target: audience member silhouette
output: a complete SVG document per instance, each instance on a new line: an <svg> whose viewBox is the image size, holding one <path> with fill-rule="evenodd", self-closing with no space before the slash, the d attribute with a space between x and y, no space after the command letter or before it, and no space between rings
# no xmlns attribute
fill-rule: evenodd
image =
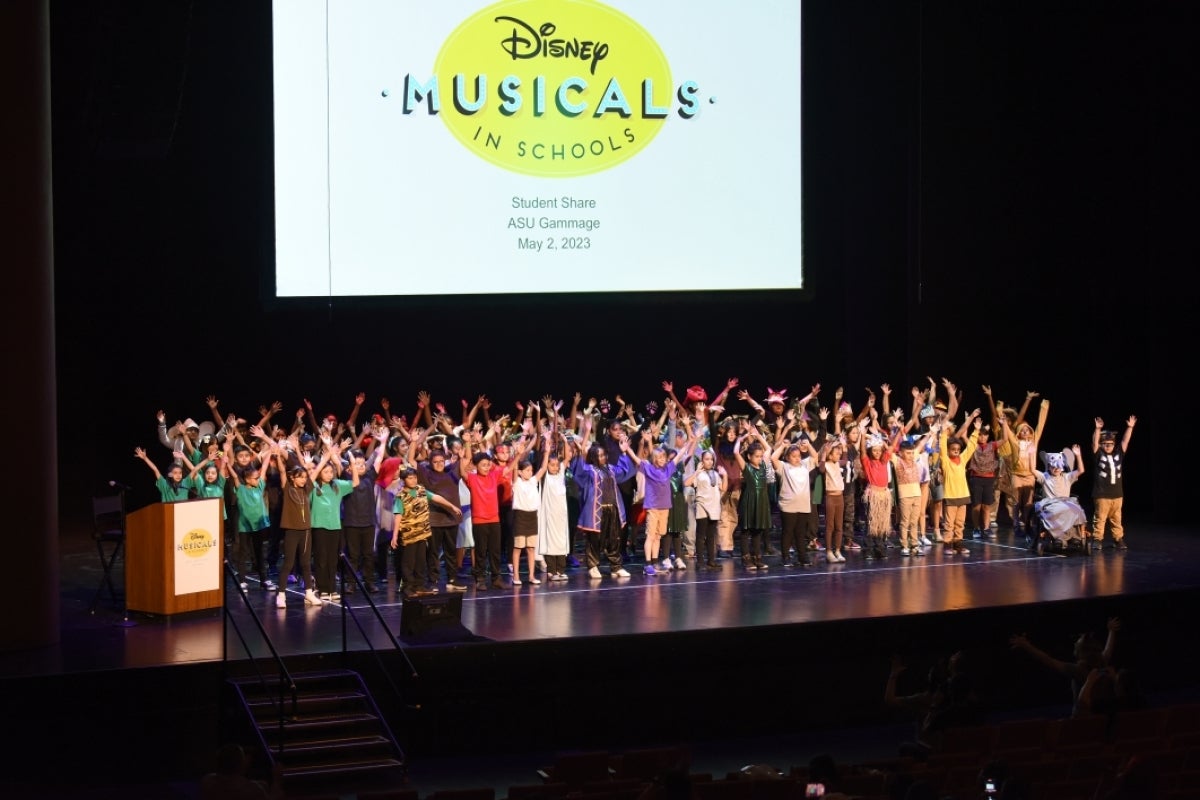
<svg viewBox="0 0 1200 800"><path fill-rule="evenodd" d="M953 728L977 724L981 721L979 704L967 666L967 656L961 649L930 669L925 690L914 694L902 696L896 693L897 679L907 669L904 660L898 656L894 657L885 690L884 702L889 706L909 710L916 714L916 741L901 743L900 755L925 760L931 752L939 747L947 731Z"/></svg>
<svg viewBox="0 0 1200 800"><path fill-rule="evenodd" d="M1072 716L1084 716L1094 712L1090 705L1091 689L1081 705L1081 695L1093 671L1106 669L1111 662L1116 641L1116 635L1120 628L1120 620L1114 616L1107 621L1108 636L1103 648L1091 633L1080 634L1073 646L1073 661L1059 660L1033 645L1025 634L1016 634L1010 637L1009 642L1012 648L1028 654L1041 664L1067 678L1070 684ZM1108 687L1103 686L1097 691L1102 707L1107 703L1110 711L1114 702L1107 702ZM1107 679L1096 676L1094 683L1106 684Z"/></svg>

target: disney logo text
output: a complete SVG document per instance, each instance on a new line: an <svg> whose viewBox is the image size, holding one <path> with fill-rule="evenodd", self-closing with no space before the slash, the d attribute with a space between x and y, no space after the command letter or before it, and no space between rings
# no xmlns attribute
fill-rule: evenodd
<svg viewBox="0 0 1200 800"><path fill-rule="evenodd" d="M513 26L511 34L501 40L501 48L511 56L513 60L535 58L539 56L553 58L576 58L590 62L590 72L594 75L599 62L607 57L609 50L609 44L590 40L581 41L577 38L549 38L556 32L556 25L551 22L544 23L536 30L524 21L508 16L495 17L496 22L512 22Z"/></svg>

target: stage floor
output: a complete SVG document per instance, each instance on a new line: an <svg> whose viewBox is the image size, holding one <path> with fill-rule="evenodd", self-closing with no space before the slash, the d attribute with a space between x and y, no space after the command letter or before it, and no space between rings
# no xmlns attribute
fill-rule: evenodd
<svg viewBox="0 0 1200 800"><path fill-rule="evenodd" d="M827 564L822 553L813 553L815 566L783 568L773 556L766 572L745 572L738 559L722 560L719 572L690 569L645 577L640 560L628 566L632 577L591 579L583 569L573 570L569 581L463 593L461 623L478 640L505 642L738 629L820 622L826 623L1164 592L1200 587L1200 538L1184 528L1136 526L1128 533L1129 551L1065 556L1035 556L1002 527L995 541L968 541L969 557L947 556L935 544L924 557L903 557L893 548L884 561L867 561L857 551L843 564ZM89 535L64 535L62 550L62 636L59 645L34 651L0 654L0 676L43 675L217 661L246 658L246 651L231 632L226 642L224 616L216 610L163 618L134 613L127 618L119 604L103 598L93 614L89 609L102 571ZM343 648L343 609L337 604L306 608L301 591L289 588L287 609L275 609L273 592L263 591L252 581L246 595L282 656L337 652ZM365 632L348 623L345 641L349 649L390 648L390 641L366 609L360 610ZM373 597L389 629L399 637L402 601L394 581ZM253 623L243 603L232 592L226 598L240 626L254 642ZM346 599L357 607L366 603L361 594ZM265 655L265 649L252 644L254 656ZM404 643L424 647L424 639Z"/></svg>

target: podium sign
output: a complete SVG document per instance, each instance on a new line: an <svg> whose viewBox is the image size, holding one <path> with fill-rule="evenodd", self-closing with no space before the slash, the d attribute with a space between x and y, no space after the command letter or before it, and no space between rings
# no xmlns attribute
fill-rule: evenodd
<svg viewBox="0 0 1200 800"><path fill-rule="evenodd" d="M201 499L174 503L156 503L128 515L126 525L126 606L128 610L167 615L219 607L223 604L223 525L220 499Z"/></svg>
<svg viewBox="0 0 1200 800"><path fill-rule="evenodd" d="M222 537L219 524L220 501L215 499L173 504L173 543L174 595L178 596L198 592L217 590L221 589L222 563L218 542ZM210 503L217 505L215 526Z"/></svg>

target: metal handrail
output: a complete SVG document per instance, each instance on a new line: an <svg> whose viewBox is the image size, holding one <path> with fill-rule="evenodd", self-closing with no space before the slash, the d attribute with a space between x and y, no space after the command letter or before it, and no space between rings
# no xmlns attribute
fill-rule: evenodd
<svg viewBox="0 0 1200 800"><path fill-rule="evenodd" d="M285 690L290 691L291 697L291 717L295 717L298 710L298 693L296 684L257 614L250 603L247 593L240 585L237 572L227 559L224 563L226 573L231 585L235 587L279 669L280 679L279 697L277 702L272 698L278 712L279 726L279 754L283 753L285 745L284 733L287 716L285 710ZM224 620L226 627L232 626L256 673L260 683L271 697L266 679L258 665L243 634L227 604L223 604ZM275 760L271 749L259 731L259 737L269 761L273 764ZM222 642L222 662L228 665L228 654L226 644L228 638L226 629Z"/></svg>
<svg viewBox="0 0 1200 800"><path fill-rule="evenodd" d="M349 559L345 552L341 552L339 556L338 567L343 596L340 604L342 609L342 652L344 657L348 650L347 620L352 619L371 652L376 664L390 686L395 696L403 702L403 695L393 679L391 672L384 666L379 652L375 647L354 610L347 601L345 595L346 577L347 573L351 576L357 587L358 592L365 598L376 620L384 629L395 650L399 652L407 665L412 679L419 677L403 646L390 629ZM403 753L384 715L379 713L379 720L399 752ZM419 705L409 707L419 709Z"/></svg>
<svg viewBox="0 0 1200 800"><path fill-rule="evenodd" d="M347 573L351 576L359 592L369 605L376 620L382 626L393 646L403 657L408 667L411 678L419 678L418 674L407 654L404 647L392 632L370 594L366 590L365 585L350 562L346 553L342 552L339 556L338 568L341 585L345 587ZM343 595L341 603L342 613L342 653L348 652L347 618L353 619L359 631L368 647L379 661L378 651L373 645L362 624ZM398 696L400 692L391 679L390 671L383 669Z"/></svg>

